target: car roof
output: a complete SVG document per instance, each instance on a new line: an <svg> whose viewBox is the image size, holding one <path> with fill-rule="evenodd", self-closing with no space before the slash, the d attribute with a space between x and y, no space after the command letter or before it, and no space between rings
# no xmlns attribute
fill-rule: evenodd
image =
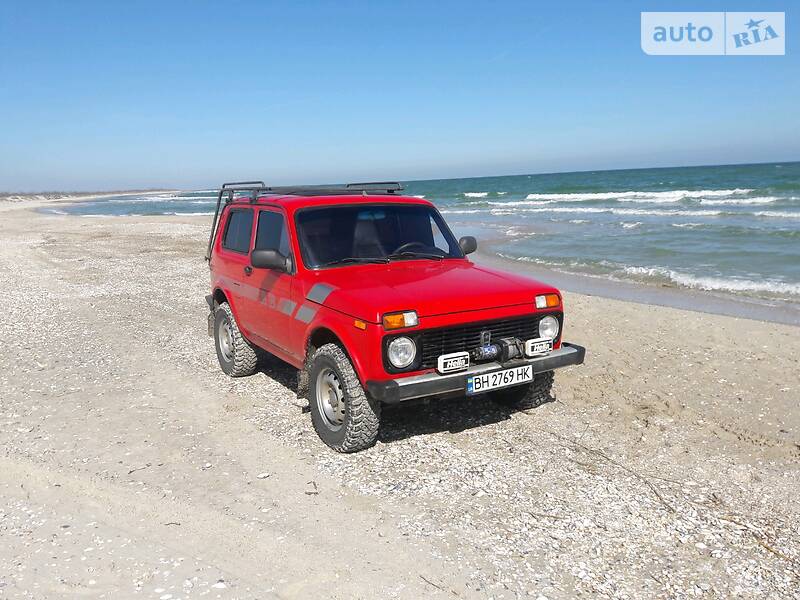
<svg viewBox="0 0 800 600"><path fill-rule="evenodd" d="M432 203L420 197L389 194L338 194L309 196L288 194L260 194L254 201L249 197L236 198L229 204L234 205L276 205L281 206L288 210L293 211L308 207L347 205L360 204L411 204L432 206Z"/></svg>

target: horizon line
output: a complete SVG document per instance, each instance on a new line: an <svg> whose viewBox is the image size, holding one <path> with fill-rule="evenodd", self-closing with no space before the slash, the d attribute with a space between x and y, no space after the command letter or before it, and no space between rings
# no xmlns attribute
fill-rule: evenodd
<svg viewBox="0 0 800 600"><path fill-rule="evenodd" d="M602 173L630 171L678 169L693 169L719 167L734 167L768 165L779 165L800 163L800 160L781 160L773 161L712 164L688 165L677 165L653 167L635 167L604 169L584 169L569 171L552 171L519 173L499 175L481 175L462 177L447 177L416 179L394 179L401 183L413 183L437 181L450 181L466 179L481 179L509 177L560 175L587 173ZM135 187L123 189L48 190L30 191L0 191L0 196L50 194L77 194L150 192L196 191L210 187L186 188L160 185L152 187ZM338 185L328 183L318 185Z"/></svg>

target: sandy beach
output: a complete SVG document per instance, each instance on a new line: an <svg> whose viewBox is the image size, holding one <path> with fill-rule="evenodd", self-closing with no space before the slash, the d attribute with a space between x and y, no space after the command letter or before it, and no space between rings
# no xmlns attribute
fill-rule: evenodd
<svg viewBox="0 0 800 600"><path fill-rule="evenodd" d="M565 338L588 347L587 364L560 371L556 377L557 401L530 412L512 414L480 398L390 408L377 446L357 455L337 455L321 444L295 391L295 370L273 359L255 376L234 381L220 371L206 327L208 271L203 256L211 217L76 217L36 213L49 199L28 202L0 202L0 276L6 305L0 318L0 597L181 598L566 598L596 595L603 597L797 597L800 581L800 331L794 326L567 293Z"/></svg>

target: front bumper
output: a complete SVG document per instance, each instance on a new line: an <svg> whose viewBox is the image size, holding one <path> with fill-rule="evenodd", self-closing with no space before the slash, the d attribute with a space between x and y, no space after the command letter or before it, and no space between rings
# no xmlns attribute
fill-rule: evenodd
<svg viewBox="0 0 800 600"><path fill-rule="evenodd" d="M367 391L375 399L384 403L392 404L423 397L459 393L466 393L466 378L470 376L529 364L533 366L534 375L570 365L583 364L585 356L585 347L563 342L561 348L541 357L511 360L505 363L491 362L473 365L465 371L449 374L430 373L382 381L367 381Z"/></svg>

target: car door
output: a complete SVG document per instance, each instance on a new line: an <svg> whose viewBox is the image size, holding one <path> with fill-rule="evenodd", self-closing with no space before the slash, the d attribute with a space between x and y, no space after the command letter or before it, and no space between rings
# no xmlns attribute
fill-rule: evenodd
<svg viewBox="0 0 800 600"><path fill-rule="evenodd" d="M292 344L290 322L297 308L297 302L293 295L296 291L294 285L294 260L290 260L289 272L267 269L254 269L251 279L257 290L255 305L252 310L253 330L268 350L272 345L275 350L294 356L298 356L296 344ZM264 207L259 210L253 250L268 249L275 250L286 256L291 256L288 230L284 213L278 208Z"/></svg>
<svg viewBox="0 0 800 600"><path fill-rule="evenodd" d="M252 327L252 300L257 294L251 283L252 269L249 256L254 226L254 210L250 208L233 206L227 212L218 252L218 259L215 263L215 267L218 271L222 285L226 288L238 325L245 335L250 335Z"/></svg>

